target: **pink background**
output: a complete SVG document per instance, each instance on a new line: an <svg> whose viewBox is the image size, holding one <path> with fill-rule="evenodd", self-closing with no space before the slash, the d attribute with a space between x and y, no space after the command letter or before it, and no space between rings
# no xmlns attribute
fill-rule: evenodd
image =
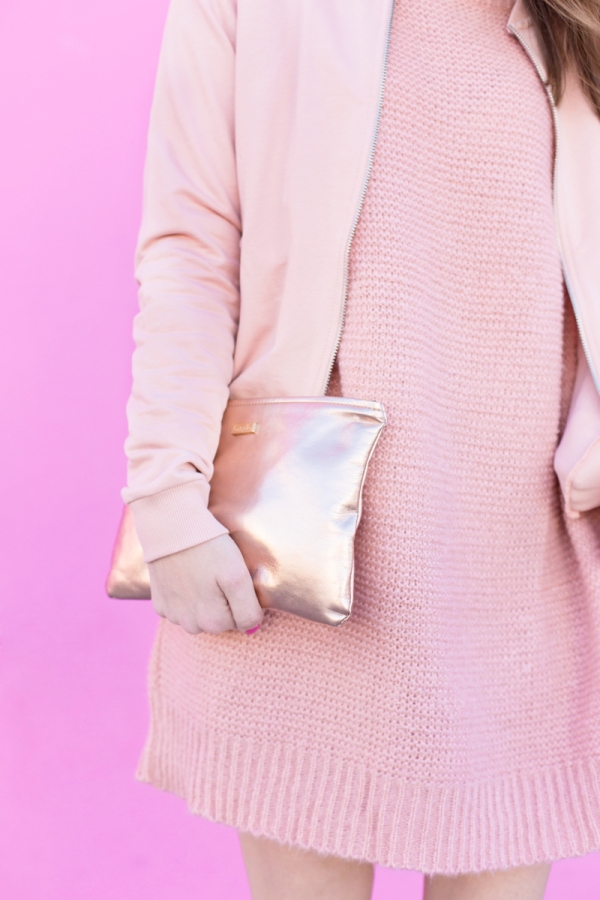
<svg viewBox="0 0 600 900"><path fill-rule="evenodd" d="M0 374L2 384L0 630L0 896L9 900L249 900L235 833L189 815L181 801L134 782L133 774L147 725L145 671L156 620L148 604L106 600L102 587L120 508L119 490L124 478L125 403L130 382L131 322L136 303L131 261L139 218L141 173L148 108L167 0L3 0L0 10L0 280L2 295ZM555 865L548 898L600 898L600 858L591 856ZM378 870L374 898L419 898L419 874Z"/></svg>

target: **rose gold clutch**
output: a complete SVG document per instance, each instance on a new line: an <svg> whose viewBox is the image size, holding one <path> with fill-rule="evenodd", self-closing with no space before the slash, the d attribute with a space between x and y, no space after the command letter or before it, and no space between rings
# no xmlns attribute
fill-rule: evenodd
<svg viewBox="0 0 600 900"><path fill-rule="evenodd" d="M211 484L209 509L228 530L240 548L253 579L259 601L264 608L283 610L317 622L338 625L350 616L353 594L354 539L361 512L361 497L368 464L387 419L380 403L332 397L230 400L225 413ZM150 582L130 510L126 507L117 538L107 586L108 596L126 599L150 599Z"/></svg>

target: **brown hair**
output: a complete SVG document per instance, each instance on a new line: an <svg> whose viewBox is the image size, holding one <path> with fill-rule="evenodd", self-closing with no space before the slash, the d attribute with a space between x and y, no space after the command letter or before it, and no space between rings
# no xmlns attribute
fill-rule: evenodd
<svg viewBox="0 0 600 900"><path fill-rule="evenodd" d="M533 19L544 49L549 85L556 102L560 101L564 90L566 69L571 69L578 75L583 90L600 117L600 0L526 0L526 4Z"/></svg>

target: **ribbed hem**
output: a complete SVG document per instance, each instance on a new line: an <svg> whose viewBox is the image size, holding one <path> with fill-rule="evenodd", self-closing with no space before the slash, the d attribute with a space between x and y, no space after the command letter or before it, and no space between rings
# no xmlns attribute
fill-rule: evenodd
<svg viewBox="0 0 600 900"><path fill-rule="evenodd" d="M357 764L321 755L309 749L279 744L259 744L243 739L199 730L175 710L163 708L155 718L137 773L138 779L183 797L193 813L260 836L326 854L376 863L388 867L414 869L427 873L453 874L500 869L586 854L600 847L600 759L560 767L504 777L493 782L464 784L453 787L417 784L377 774Z"/></svg>
<svg viewBox="0 0 600 900"><path fill-rule="evenodd" d="M136 529L144 552L144 560L148 562L210 540L229 532L213 515L206 507L206 487L197 480L173 487L153 495L135 500L130 504L134 517Z"/></svg>

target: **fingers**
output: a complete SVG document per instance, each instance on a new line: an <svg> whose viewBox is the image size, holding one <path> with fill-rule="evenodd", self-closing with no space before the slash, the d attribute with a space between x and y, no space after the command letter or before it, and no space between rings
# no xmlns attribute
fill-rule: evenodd
<svg viewBox="0 0 600 900"><path fill-rule="evenodd" d="M154 600L155 590L152 591L154 609L160 616L181 627L190 634L198 634L204 632L215 634L236 629L236 625L227 600L217 585L212 585L212 590L205 590L200 599L187 592L181 595L170 592L165 596L158 592L158 596Z"/></svg>
<svg viewBox="0 0 600 900"><path fill-rule="evenodd" d="M197 598L192 608L193 612L192 623L196 623L198 627L197 633L201 631L213 634L217 634L227 631L236 630L236 625L233 615L225 596L216 584L213 584L212 591ZM182 627L186 627L182 622Z"/></svg>
<svg viewBox="0 0 600 900"><path fill-rule="evenodd" d="M242 558L242 565L234 570L230 569L219 578L219 585L226 598L237 629L243 632L255 629L261 624L263 617L263 611L258 602L250 574Z"/></svg>
<svg viewBox="0 0 600 900"><path fill-rule="evenodd" d="M206 632L214 634L232 630L247 631L254 629L262 622L263 612L258 602L249 572L239 549L229 535L223 535L207 542L156 560L149 564L152 600L155 611L161 616L178 625L191 634Z"/></svg>
<svg viewBox="0 0 600 900"><path fill-rule="evenodd" d="M220 541L219 550L223 555L219 563L217 571L217 582L228 602L236 626L239 631L245 632L254 630L261 624L263 617L263 611L258 601L250 574L241 552L233 540L229 536L227 541Z"/></svg>
<svg viewBox="0 0 600 900"><path fill-rule="evenodd" d="M185 559L174 555L149 564L152 602L157 614L180 626L190 634L197 634L205 631L214 634L236 629L236 625L226 599L216 582L215 577L206 572L205 567L198 567L193 559L188 566Z"/></svg>

